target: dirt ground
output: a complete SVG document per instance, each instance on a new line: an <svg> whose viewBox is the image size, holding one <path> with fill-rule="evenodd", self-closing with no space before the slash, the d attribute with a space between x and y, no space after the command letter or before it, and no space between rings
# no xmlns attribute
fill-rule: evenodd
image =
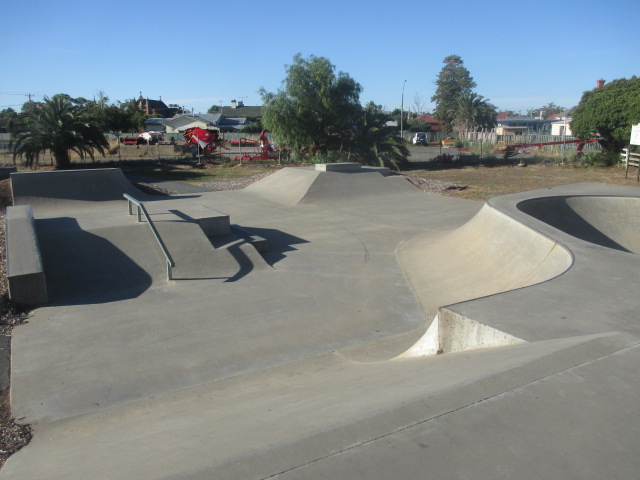
<svg viewBox="0 0 640 480"><path fill-rule="evenodd" d="M640 182L636 181L636 171L630 172L629 178L625 179L625 169L621 167L595 168L595 167L586 168L565 164L539 163L521 167L516 165L482 166L468 166L461 168L435 168L415 170L404 172L407 176L419 179L427 179L453 185L454 186L439 193L446 195L477 200L486 200L492 196L550 187L560 185L585 182L629 186L640 188Z"/></svg>

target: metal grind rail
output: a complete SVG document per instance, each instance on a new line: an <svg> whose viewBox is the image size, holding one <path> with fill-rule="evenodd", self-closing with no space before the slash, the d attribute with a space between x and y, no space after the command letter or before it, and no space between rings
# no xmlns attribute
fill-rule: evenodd
<svg viewBox="0 0 640 480"><path fill-rule="evenodd" d="M172 280L172 270L175 266L175 263L162 239L142 202L127 194L123 194L124 198L126 198L128 202L128 209L129 215L133 215L132 204L137 205L137 218L138 222L142 222L142 214L144 215L145 219L149 226L164 255L166 259L168 280Z"/></svg>

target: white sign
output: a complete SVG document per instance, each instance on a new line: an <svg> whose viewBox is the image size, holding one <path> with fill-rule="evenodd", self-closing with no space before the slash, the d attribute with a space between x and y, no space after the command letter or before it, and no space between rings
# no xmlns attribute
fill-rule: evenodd
<svg viewBox="0 0 640 480"><path fill-rule="evenodd" d="M630 144L633 145L640 145L640 124L636 124L638 125L632 125L631 137Z"/></svg>

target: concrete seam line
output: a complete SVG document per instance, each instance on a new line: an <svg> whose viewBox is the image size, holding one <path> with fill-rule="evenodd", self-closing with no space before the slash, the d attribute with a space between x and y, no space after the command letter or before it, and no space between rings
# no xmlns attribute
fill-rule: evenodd
<svg viewBox="0 0 640 480"><path fill-rule="evenodd" d="M640 346L640 340L631 345L587 360L567 367L547 375L536 378L530 381L498 393L491 395L468 404L413 423L389 432L329 454L304 463L284 470L262 478L262 480L266 480L274 478L282 474L288 473L315 463L372 443L398 433L432 421L453 413L484 403L489 400L508 394L552 377L600 360L607 357L631 350ZM536 361L521 366L517 368L522 368ZM490 378L496 375L492 375Z"/></svg>

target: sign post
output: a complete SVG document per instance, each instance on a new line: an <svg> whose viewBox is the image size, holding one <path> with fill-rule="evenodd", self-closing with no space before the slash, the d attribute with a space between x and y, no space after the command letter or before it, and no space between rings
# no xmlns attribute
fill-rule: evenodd
<svg viewBox="0 0 640 480"><path fill-rule="evenodd" d="M640 124L632 125L630 144L633 145L640 145Z"/></svg>

